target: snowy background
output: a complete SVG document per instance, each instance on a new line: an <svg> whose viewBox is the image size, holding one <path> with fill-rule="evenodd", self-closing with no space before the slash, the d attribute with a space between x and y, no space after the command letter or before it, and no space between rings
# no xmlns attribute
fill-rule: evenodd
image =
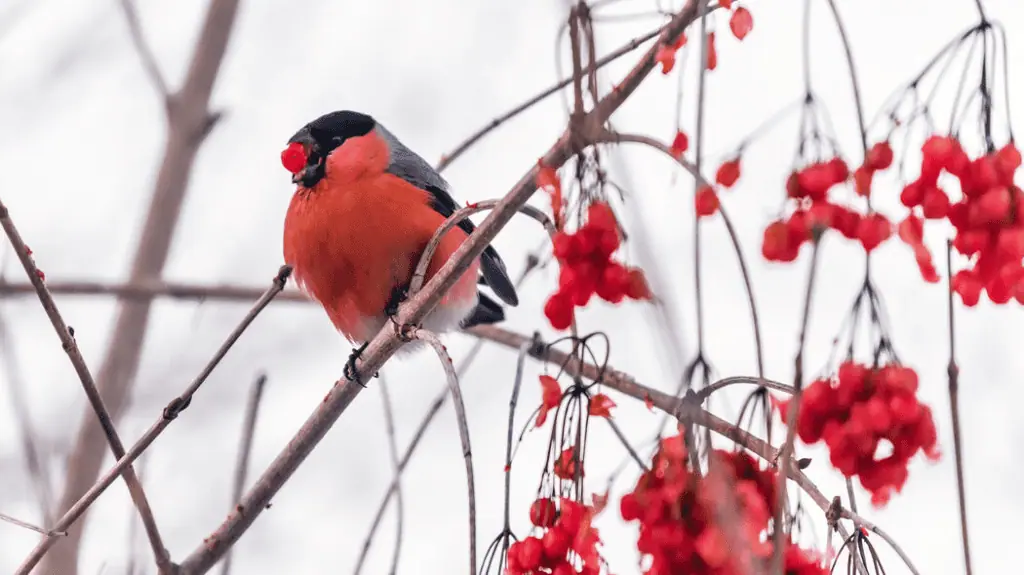
<svg viewBox="0 0 1024 575"><path fill-rule="evenodd" d="M281 225L292 187L277 155L296 128L327 111L347 108L370 113L431 162L471 132L556 80L555 36L568 11L563 1L332 1L295 0L243 2L210 105L226 114L199 152L165 280L265 286L281 262ZM0 4L0 194L49 280L125 278L166 137L163 109L133 49L118 2L111 0L8 0ZM261 369L269 376L255 439L250 481L273 459L339 376L350 348L315 306L277 302L257 319L185 412L144 456L144 483L171 556L180 560L220 523L228 510L235 455L249 383ZM235 574L348 572L391 474L379 392L364 392L235 547ZM1014 303L999 309L985 303L957 317L968 494L975 573L1013 572L1014 522L1024 511L1014 456L1024 440L1020 417L1024 311ZM673 389L693 351L692 183L656 152L626 146L610 158L611 178L629 191L630 225L645 227L629 249L631 263L657 267L655 288L671 304L684 351L682 356L652 328L648 305L593 305L580 316L581 330L610 333L613 365L655 388ZM942 286L923 284L909 249L894 240L874 258L874 275L888 305L896 349L921 374L924 400L934 408L945 458L937 465L915 461L905 493L878 512L860 491L861 511L895 537L926 575L962 573L945 370L947 359L945 297ZM10 405L10 362L21 376L57 494L63 479L63 461L86 405L80 385L34 295L0 300L0 313L11 328L13 355L0 356L0 459L0 512L41 523ZM741 45L728 33L727 18L717 18L719 66L708 78L706 146L712 169L752 128L801 97L802 2L751 1L756 29ZM775 215L796 144L798 114L791 114L748 149L739 186L724 196L754 273L769 378L790 380L809 250L792 266L766 265L760 257L761 230ZM948 41L978 20L969 0L841 0L869 118ZM454 418L446 406L404 474L406 531L399 573L462 573L467 536L465 478ZM158 300L129 410L118 426L127 444L134 440L198 371L250 305ZM505 422L516 352L488 345L464 380L477 475L480 552L501 527ZM445 173L461 201L501 196L561 133L566 118L562 100L555 96L492 133ZM719 219L705 225L704 292L707 355L721 376L755 374L751 331L739 272ZM863 252L832 238L824 243L806 364L817 371L862 279ZM812 2L811 75L815 92L825 100L846 157L860 158L850 83L834 24L824 2ZM137 2L144 31L172 88L184 74L207 1ZM129 560L129 522L137 520L120 481L91 510L80 564L82 573L122 573ZM398 443L406 445L429 401L445 384L435 358L421 353L384 369L396 404ZM655 73L613 119L617 128L670 140L675 131L675 77ZM115 305L111 298L64 296L57 300L94 372L105 350ZM523 535L548 435L528 434L514 466L513 526ZM636 573L635 530L616 519L618 496L636 477L623 477L601 522L606 555L617 575ZM1022 103L1024 7L1012 0L990 0L986 10L1007 27L1012 105ZM545 326L540 307L556 281L551 267L529 279L506 327L525 333ZM494 242L516 276L543 235L533 222L516 220ZM624 453L605 426L595 425L588 456L589 487L596 491ZM37 542L37 534L0 522L0 573L11 572ZM597 40L606 52L659 25L659 18L600 23ZM656 422L641 403L620 399L615 415L633 442L646 440ZM816 458L808 472L828 496L846 492L823 452L800 447ZM394 520L389 513L364 573L385 573L390 560ZM691 53L684 82L684 129L693 136L696 76ZM890 176L875 187L879 209L899 218L898 182ZM539 402L538 364L529 364L519 421ZM597 14L650 12L655 4L638 0L615 3ZM604 69L605 89L636 62L637 52ZM21 281L21 268L5 242L0 248L7 280ZM715 412L732 419L745 389L717 401ZM945 233L937 228L927 238L942 274ZM446 339L457 363L473 339L453 334ZM139 534L135 553L151 573L151 552ZM641 235L656 261L638 257ZM903 566L889 558L888 573L904 573Z"/></svg>

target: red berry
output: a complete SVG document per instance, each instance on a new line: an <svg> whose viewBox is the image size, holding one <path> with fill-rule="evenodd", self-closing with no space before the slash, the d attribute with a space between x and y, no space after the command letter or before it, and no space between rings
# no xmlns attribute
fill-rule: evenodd
<svg viewBox="0 0 1024 575"><path fill-rule="evenodd" d="M709 216L714 214L719 209L719 199L713 188L706 186L701 186L697 191L695 197L695 206L698 217Z"/></svg>
<svg viewBox="0 0 1024 575"><path fill-rule="evenodd" d="M865 163L874 171L887 169L891 164L893 160L893 150L887 141L883 141L877 143L872 146L868 153Z"/></svg>
<svg viewBox="0 0 1024 575"><path fill-rule="evenodd" d="M726 188L732 187L741 175L740 166L740 158L736 158L725 162L719 167L716 173L716 183Z"/></svg>
<svg viewBox="0 0 1024 575"><path fill-rule="evenodd" d="M544 528L551 527L554 523L557 515L555 502L549 498L539 499L534 501L530 508L529 513L530 520L533 525Z"/></svg>
<svg viewBox="0 0 1024 575"><path fill-rule="evenodd" d="M571 535L562 529L552 528L545 533L542 540L544 556L551 560L564 559L572 541Z"/></svg>
<svg viewBox="0 0 1024 575"><path fill-rule="evenodd" d="M298 142L291 142L281 153L281 161L284 168L294 175L299 172L305 167L307 160L305 150L302 144Z"/></svg>
<svg viewBox="0 0 1024 575"><path fill-rule="evenodd" d="M555 292L548 300L544 308L544 312L552 327L558 330L563 330L567 329L571 326L573 318L573 308L571 300L562 292Z"/></svg>

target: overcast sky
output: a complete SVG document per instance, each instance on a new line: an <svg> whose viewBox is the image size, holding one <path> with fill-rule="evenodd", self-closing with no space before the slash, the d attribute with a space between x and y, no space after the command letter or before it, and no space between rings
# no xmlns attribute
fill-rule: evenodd
<svg viewBox="0 0 1024 575"><path fill-rule="evenodd" d="M244 1L212 100L226 115L200 151L165 277L173 281L265 286L281 262L281 226L292 188L277 156L293 131L322 113L347 108L370 113L431 162L481 125L556 81L555 36L566 13L564 1ZM118 280L126 275L166 136L161 105L133 49L117 1L11 0L0 6L0 194L49 279ZM218 525L229 509L233 463L249 383L260 369L269 376L252 458L252 478L266 468L338 377L350 349L319 308L278 302L255 322L186 411L145 456L145 486L172 558L181 559ZM235 574L348 572L391 474L379 392L364 392L236 546ZM986 303L957 315L969 513L976 573L1017 570L1015 521L1024 511L1015 456L1024 437L1020 416L1024 312L1016 303L998 308ZM579 316L581 329L609 333L612 365L659 389L672 389L695 348L691 185L663 156L627 147L609 159L611 178L630 192L627 211L634 233L627 260L657 267L657 292L671 302L686 355L662 344L646 304L592 305ZM962 573L945 370L948 356L944 289L923 283L907 247L892 241L873 260L874 276L889 311L896 350L922 376L922 398L934 409L945 458L936 465L915 461L904 493L876 511L858 487L861 510L901 542L923 574ZM707 79L706 151L716 163L757 125L802 97L802 2L749 2L756 28L742 45L730 36L725 18L717 19L719 66ZM760 233L777 211L794 153L799 116L791 113L748 149L738 187L724 195L753 272L769 378L790 381L809 251L790 266L766 265L760 258ZM868 118L949 40L977 21L974 3L967 0L839 0L852 42ZM400 573L462 573L467 537L465 478L453 413L446 407L406 471L406 534ZM161 301L156 305L130 411L118 425L127 442L138 436L199 370L250 305ZM59 490L65 453L86 404L78 382L34 296L0 302L0 312L12 328L16 363ZM514 351L488 346L464 380L477 477L480 553L501 527L505 421L515 362ZM531 166L565 127L563 103L556 96L496 131L445 172L460 201L499 197ZM751 330L738 267L718 217L704 227L705 352L719 375L755 375ZM808 341L807 370L818 371L862 278L863 252L835 238L825 240ZM860 157L853 99L838 37L824 1L813 3L810 61L813 90L825 102L843 152L855 163ZM137 2L145 33L167 78L176 87L183 76L207 1ZM82 573L121 573L126 563L130 502L120 482L94 504L81 558ZM8 369L0 377L0 512L41 523L10 409ZM396 401L399 442L404 445L444 380L434 357L423 354L390 363L384 371ZM675 78L654 74L613 119L617 128L670 140L676 128ZM57 300L94 372L104 352L115 305L106 299L65 296ZM528 435L514 465L513 526L523 536L546 445L546 431ZM615 505L600 520L606 555L618 575L636 573L635 529L617 520L617 498L636 479L633 471L613 491ZM985 8L1007 28L1011 93L1022 94L1024 7L1012 0L989 0ZM541 309L558 276L552 268L531 277L506 324L523 333L546 328ZM533 222L516 220L494 242L515 275L543 235ZM624 455L605 425L595 425L586 474L595 491ZM12 571L38 540L34 533L0 522L0 573ZM641 405L615 395L619 422L636 444L649 437L658 420ZM600 50L609 51L659 24L657 17L598 25ZM808 473L829 497L846 491L821 450L799 447L816 458ZM365 573L383 573L390 560L394 520L389 514ZM881 178L875 192L879 209L901 219L898 180ZM683 95L684 128L693 135L697 76L688 64ZM538 365L530 364L525 381L520 422L539 401ZM942 274L947 231L937 226L926 235ZM746 390L735 390L715 403L715 412L732 419ZM654 1L629 0L598 14L650 12ZM638 52L605 69L604 89L634 65ZM473 340L455 334L446 339L457 363ZM5 278L23 276L5 243ZM139 558L148 566L152 553L140 539ZM889 554L887 573L904 572ZM639 258L641 242L656 260ZM824 522L815 514L819 542Z"/></svg>

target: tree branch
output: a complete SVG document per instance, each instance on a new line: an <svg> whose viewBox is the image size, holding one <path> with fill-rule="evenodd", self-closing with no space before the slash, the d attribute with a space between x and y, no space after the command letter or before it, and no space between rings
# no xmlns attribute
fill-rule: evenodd
<svg viewBox="0 0 1024 575"><path fill-rule="evenodd" d="M170 98L167 110L167 140L149 208L130 269L129 283L160 278L166 261L187 190L193 164L199 148L218 117L208 111L209 99L232 31L239 0L211 0L182 88ZM150 315L150 300L121 301L118 308L110 342L98 373L99 391L115 422L127 407L131 387L138 370ZM90 417L84 417L81 422L68 462L60 511L70 510L96 480L102 464L104 449L99 429ZM82 528L71 529L68 539L48 557L42 572L76 575Z"/></svg>
<svg viewBox="0 0 1024 575"><path fill-rule="evenodd" d="M164 410L161 416L125 454L119 458L115 465L80 497L57 522L55 529L66 529L82 516L93 502L112 484L114 480L140 456L166 428L189 404L193 396L245 330L283 287L292 268L283 265L274 279L273 284L253 306L237 327L232 332L197 377L181 395L173 399ZM28 575L33 568L56 542L51 536L41 541L19 568L16 575Z"/></svg>
<svg viewBox="0 0 1024 575"><path fill-rule="evenodd" d="M116 458L122 457L125 451L112 419L99 393L92 375L77 345L72 328L65 323L45 285L42 272L36 266L28 249L9 215L7 208L0 199L0 222L37 294L41 304L76 372L109 447ZM170 570L171 566L169 555L163 543L148 501L134 469L129 466L124 471L123 476L134 504L138 510L151 544L157 565L162 573ZM57 526L54 531L63 531L67 526Z"/></svg>
<svg viewBox="0 0 1024 575"><path fill-rule="evenodd" d="M452 360L445 347L434 333L423 329L417 329L412 337L429 344L437 355L445 372L448 386L456 416L463 453L467 479L467 483L469 514L469 548L470 574L476 573L477 567L476 522L476 507L475 482L472 461L471 448L465 407L457 375Z"/></svg>
<svg viewBox="0 0 1024 575"><path fill-rule="evenodd" d="M362 387L340 379L307 419L288 445L270 465L243 500L244 512L233 513L185 559L181 567L183 575L206 572L248 528L273 496L289 478L359 393ZM535 180L537 169L536 163L520 180L423 288L400 306L396 320L397 325L415 325L434 308L443 296L536 190ZM657 45L650 48L618 87L599 101L595 109L585 116L584 135L593 141L611 115L634 92L641 82L654 68ZM389 326L384 328L370 341L357 362L355 375L376 373L402 343L394 329ZM691 0L672 20L662 33L662 41L673 42L696 17L696 3ZM558 168L570 157L572 150L567 132L563 134L541 159L541 165Z"/></svg>

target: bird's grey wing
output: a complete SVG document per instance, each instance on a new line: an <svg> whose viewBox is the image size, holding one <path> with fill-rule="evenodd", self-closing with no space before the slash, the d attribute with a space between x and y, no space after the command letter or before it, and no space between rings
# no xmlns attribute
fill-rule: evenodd
<svg viewBox="0 0 1024 575"><path fill-rule="evenodd" d="M404 145L384 128L378 124L377 129L381 135L388 143L391 155L387 172L399 177L431 193L431 207L447 219L460 208L448 190L449 186L439 173L422 158ZM495 249L488 244L481 256L481 272L485 282L503 302L511 306L518 306L518 299L514 285L509 277L505 264ZM469 235L475 230L474 224L468 218L460 221L457 225Z"/></svg>

